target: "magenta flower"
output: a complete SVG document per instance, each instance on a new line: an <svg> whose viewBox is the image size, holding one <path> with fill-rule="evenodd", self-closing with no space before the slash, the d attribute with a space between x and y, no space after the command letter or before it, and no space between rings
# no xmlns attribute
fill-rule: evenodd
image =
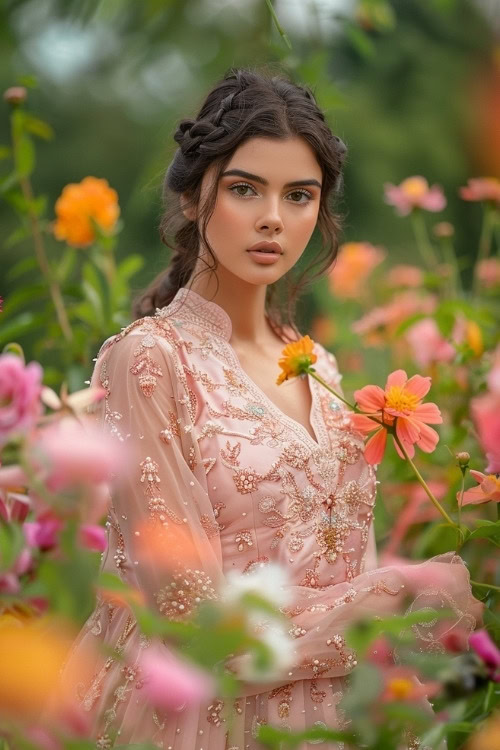
<svg viewBox="0 0 500 750"><path fill-rule="evenodd" d="M8 441L14 434L25 432L32 427L42 412L40 399L43 372L39 363L32 362L26 366L20 358L12 354L0 354L0 447Z"/></svg>
<svg viewBox="0 0 500 750"><path fill-rule="evenodd" d="M496 682L500 682L500 650L491 638L488 632L484 629L473 632L469 637L469 645L485 664L488 670L490 679Z"/></svg>
<svg viewBox="0 0 500 750"><path fill-rule="evenodd" d="M398 186L388 183L384 183L385 198L386 203L395 207L398 214L402 216L407 215L417 208L433 212L440 212L446 205L446 199L442 190L438 185L430 187L426 179L420 176L413 176L406 179Z"/></svg>
<svg viewBox="0 0 500 750"><path fill-rule="evenodd" d="M149 700L153 705L167 712L178 712L190 707L198 705L212 697L214 693L214 683L210 676L193 665L180 660L165 648L157 645L153 645L144 650L139 661L142 677L143 689Z"/></svg>
<svg viewBox="0 0 500 750"><path fill-rule="evenodd" d="M107 547L107 536L106 531L102 526L95 524L83 524L79 530L79 540L82 545L83 546L89 549L100 552L104 552Z"/></svg>
<svg viewBox="0 0 500 750"><path fill-rule="evenodd" d="M50 550L56 546L58 542L58 534L63 526L63 522L49 511L40 515L36 521L30 522L26 522L23 526L23 528L28 545L32 547L37 547L44 551Z"/></svg>

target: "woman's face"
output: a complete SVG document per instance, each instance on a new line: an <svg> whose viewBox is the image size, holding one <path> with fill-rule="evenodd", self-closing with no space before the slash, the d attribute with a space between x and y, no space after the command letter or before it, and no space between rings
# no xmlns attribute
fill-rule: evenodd
<svg viewBox="0 0 500 750"><path fill-rule="evenodd" d="M233 277L253 285L270 284L276 281L295 265L304 251L316 225L319 211L322 177L322 173L314 152L304 139L297 137L284 140L256 137L249 140L236 150L223 172L218 186L216 206L207 226L207 238L219 262L217 274L230 281L236 281ZM248 252L249 248L262 241L278 242L282 251L275 262L268 264L263 263L260 256ZM200 199L202 203L214 179L214 169L210 168L203 177Z"/></svg>

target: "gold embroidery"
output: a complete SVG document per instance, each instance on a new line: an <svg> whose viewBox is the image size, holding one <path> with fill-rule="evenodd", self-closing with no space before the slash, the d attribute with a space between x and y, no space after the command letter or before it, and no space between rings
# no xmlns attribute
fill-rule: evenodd
<svg viewBox="0 0 500 750"><path fill-rule="evenodd" d="M184 571L175 573L168 585L163 588L155 595L160 611L170 619L178 621L188 618L202 600L214 600L218 598L210 577L204 571L188 569Z"/></svg>

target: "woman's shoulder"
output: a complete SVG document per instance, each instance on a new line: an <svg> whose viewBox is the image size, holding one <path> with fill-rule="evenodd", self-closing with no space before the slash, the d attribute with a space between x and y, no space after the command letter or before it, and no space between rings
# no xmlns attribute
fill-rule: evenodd
<svg viewBox="0 0 500 750"><path fill-rule="evenodd" d="M108 337L101 345L95 360L113 351L113 356L135 356L135 351L139 354L144 350L152 350L156 347L160 347L166 353L174 351L179 345L179 336L177 331L166 318L157 314L150 316L146 316L133 321L119 332Z"/></svg>

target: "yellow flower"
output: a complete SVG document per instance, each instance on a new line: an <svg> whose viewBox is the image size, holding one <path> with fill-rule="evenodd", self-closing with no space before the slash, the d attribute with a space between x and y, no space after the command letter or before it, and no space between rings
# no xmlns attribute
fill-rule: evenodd
<svg viewBox="0 0 500 750"><path fill-rule="evenodd" d="M275 382L279 385L290 378L297 376L304 372L306 372L310 365L314 364L318 357L313 353L314 341L307 335L297 341L289 343L282 351L282 357L278 363L282 370Z"/></svg>
<svg viewBox="0 0 500 750"><path fill-rule="evenodd" d="M70 246L81 247L89 246L95 239L95 232L91 220L92 218L103 231L110 233L114 229L120 213L117 192L109 186L107 180L88 176L79 183L72 183L65 186L55 205L55 211L57 218L53 225L53 231L56 238L60 240L65 240Z"/></svg>
<svg viewBox="0 0 500 750"><path fill-rule="evenodd" d="M477 732L472 735L466 747L466 750L493 750L496 748L500 747L500 714L498 714L492 716Z"/></svg>

